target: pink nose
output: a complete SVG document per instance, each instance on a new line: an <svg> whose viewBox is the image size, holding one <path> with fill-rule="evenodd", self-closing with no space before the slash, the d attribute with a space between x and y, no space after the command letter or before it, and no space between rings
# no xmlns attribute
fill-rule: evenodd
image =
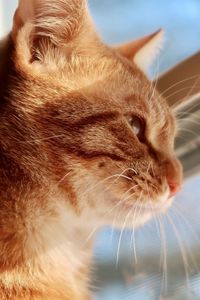
<svg viewBox="0 0 200 300"><path fill-rule="evenodd" d="M173 197L176 193L180 191L181 187L182 186L178 183L174 182L168 182L170 193L169 198Z"/></svg>

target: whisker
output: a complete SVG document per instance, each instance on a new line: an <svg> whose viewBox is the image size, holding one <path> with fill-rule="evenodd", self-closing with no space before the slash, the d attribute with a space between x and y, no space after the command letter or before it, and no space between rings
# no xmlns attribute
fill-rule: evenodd
<svg viewBox="0 0 200 300"><path fill-rule="evenodd" d="M166 93L167 92L171 89L175 87L180 84L192 79L198 78L200 75L198 74L196 75L195 75L188 77L173 84L162 92L161 95L162 96L164 96Z"/></svg>
<svg viewBox="0 0 200 300"><path fill-rule="evenodd" d="M192 132L194 131L184 128L179 129L179 132L178 132L180 136L181 132L184 133L182 132L187 132L191 134L196 137L198 137L200 136L196 133L198 132Z"/></svg>
<svg viewBox="0 0 200 300"><path fill-rule="evenodd" d="M132 211L134 207L127 213L127 214L124 221L123 225L120 232L119 240L117 250L116 265L116 269L117 267L119 262L119 258L120 250L121 242L124 231L127 221L127 220L132 212Z"/></svg>
<svg viewBox="0 0 200 300"><path fill-rule="evenodd" d="M137 217L140 205L139 207L138 204L139 204L141 197L141 193L140 196L138 200L136 201L135 208L133 216L132 231L132 232L131 238L130 245L133 245L133 251L135 263L137 264L137 260L138 262L137 258L136 247L135 232L135 227L137 219Z"/></svg>
<svg viewBox="0 0 200 300"><path fill-rule="evenodd" d="M193 265L197 271L200 271L200 270L197 263L196 259L195 259L193 254L191 250L190 249L189 245L185 242L185 247L187 251L188 255L192 261ZM176 211L170 211L173 212L175 215L177 219L177 216L182 218L182 219L185 223L186 226L187 224L187 228L193 229L188 226L190 224L187 222L186 221L181 214L179 214L178 210ZM192 229L191 231L193 234L194 236L194 233ZM198 242L200 241L199 239L196 235L196 238L198 238Z"/></svg>
<svg viewBox="0 0 200 300"><path fill-rule="evenodd" d="M90 240L94 235L99 228L97 225L96 227L92 229L88 236L85 240L83 244L84 247Z"/></svg>
<svg viewBox="0 0 200 300"><path fill-rule="evenodd" d="M187 99L190 95L191 95L193 90L194 90L195 86L197 85L200 80L200 76L198 76L195 80L191 88L188 92L186 96Z"/></svg>
<svg viewBox="0 0 200 300"><path fill-rule="evenodd" d="M186 213L184 214L188 215L188 210L181 204L177 201L174 201L172 209L174 206L178 208L176 209L178 209L180 213ZM195 219L191 213L190 215L190 219L192 219L195 223L196 219L196 217Z"/></svg>
<svg viewBox="0 0 200 300"><path fill-rule="evenodd" d="M69 176L72 171L70 171L64 175L57 183L58 186Z"/></svg>
<svg viewBox="0 0 200 300"><path fill-rule="evenodd" d="M192 88L193 84L192 86L185 86L175 91L174 91L168 95L167 94L167 98L169 98L178 94L181 92L186 91L191 88ZM176 100L176 107L178 103L178 101L180 101L180 104L182 99L183 102L183 98L181 99L177 101ZM160 96L157 98L161 98L161 96ZM172 104L172 109L175 105L173 106ZM162 96L163 98L163 93Z"/></svg>
<svg viewBox="0 0 200 300"><path fill-rule="evenodd" d="M131 193L130 195L124 198L120 197L120 200L110 209L112 210L109 210L106 214L110 213L111 212L117 207L121 205L128 199L134 195L134 193ZM137 185L136 185L131 188L137 187Z"/></svg>
<svg viewBox="0 0 200 300"><path fill-rule="evenodd" d="M186 123L184 122L191 123L196 125L200 125L200 122L194 120L189 117L187 118L183 118L179 120L181 121L178 121L178 125L181 126L182 126ZM182 123L184 124L181 124Z"/></svg>
<svg viewBox="0 0 200 300"><path fill-rule="evenodd" d="M107 177L97 182L94 186L90 187L83 192L82 197L87 193L95 188L101 184L109 180L109 179L116 178L114 181L115 182L119 180L119 178L125 178L131 180L132 180L132 179L126 176L123 176L123 173L127 171L125 170L129 170L127 169L125 169L122 173L118 174L115 174Z"/></svg>
<svg viewBox="0 0 200 300"><path fill-rule="evenodd" d="M195 100L194 104L187 107L184 107L184 111L179 110L181 109L176 109L174 110L176 118L180 119L182 115L185 115L187 113L189 116L192 110L193 112L195 108L199 106L199 102L196 102ZM176 105L178 108L178 105L183 101L182 97L180 100L176 101Z"/></svg>
<svg viewBox="0 0 200 300"><path fill-rule="evenodd" d="M185 219L187 218L183 215L178 207L176 202L173 203L175 204L173 204L171 212L175 212L175 213L179 215L186 225L190 230L193 235L198 243L200 244L200 236L198 236L191 224L188 221L188 219ZM174 211L173 210L174 208Z"/></svg>
<svg viewBox="0 0 200 300"><path fill-rule="evenodd" d="M152 80L151 84L152 93L149 100L150 102L154 96L156 89L158 81L159 75L160 61L161 60L157 59L157 63L156 67L157 71L156 79L154 81L154 85L153 87L153 82Z"/></svg>
<svg viewBox="0 0 200 300"><path fill-rule="evenodd" d="M189 268L188 260L185 248L182 240L176 227L176 226L173 221L169 215L170 214L166 214L166 217L171 225L174 231L177 241L179 245L180 250L182 257L183 264L185 272L186 280L186 282L187 290L190 291L190 284L188 272L188 266Z"/></svg>
<svg viewBox="0 0 200 300"><path fill-rule="evenodd" d="M163 267L162 266L163 270L162 282L161 289L161 295L164 290L164 294L167 288L168 284L168 275L167 258L167 245L165 232L163 224L161 223L161 219L159 216L158 219L160 228L160 232L161 236L162 248L161 246L162 251ZM160 261L161 263L161 260Z"/></svg>

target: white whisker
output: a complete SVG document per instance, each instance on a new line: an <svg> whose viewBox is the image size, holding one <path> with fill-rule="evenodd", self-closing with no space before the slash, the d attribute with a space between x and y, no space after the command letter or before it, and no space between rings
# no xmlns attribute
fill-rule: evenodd
<svg viewBox="0 0 200 300"><path fill-rule="evenodd" d="M123 225L121 229L118 243L117 252L116 263L116 267L118 266L119 260L120 249L122 237L125 229L126 223L127 225L127 220L130 216L130 214L131 214L134 207L127 213L127 214L124 221Z"/></svg>
<svg viewBox="0 0 200 300"><path fill-rule="evenodd" d="M171 218L167 213L166 216L166 217L171 225L173 229L179 245L180 251L182 256L183 264L185 272L186 279L186 283L188 294L190 291L190 284L188 272L188 268L189 266L186 251L184 247L184 245L180 235L176 227L176 226Z"/></svg>

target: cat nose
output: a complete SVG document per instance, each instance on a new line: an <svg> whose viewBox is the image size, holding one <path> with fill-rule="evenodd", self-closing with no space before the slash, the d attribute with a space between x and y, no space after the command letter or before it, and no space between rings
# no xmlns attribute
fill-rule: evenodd
<svg viewBox="0 0 200 300"><path fill-rule="evenodd" d="M181 184L176 182L169 182L168 180L169 192L169 198L170 198L176 195L181 189Z"/></svg>
<svg viewBox="0 0 200 300"><path fill-rule="evenodd" d="M169 198L173 197L176 193L180 191L182 183L182 166L179 160L174 157L172 157L167 161L166 170L166 175L167 181L169 188Z"/></svg>

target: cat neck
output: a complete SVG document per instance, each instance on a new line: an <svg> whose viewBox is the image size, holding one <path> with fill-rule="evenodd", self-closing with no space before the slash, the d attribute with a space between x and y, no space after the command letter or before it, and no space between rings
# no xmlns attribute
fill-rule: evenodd
<svg viewBox="0 0 200 300"><path fill-rule="evenodd" d="M93 225L85 222L86 218L81 216L73 209L73 205L63 193L58 188L48 172L50 166L46 163L40 143L36 140L29 140L31 135L28 127L29 123L22 110L15 112L15 103L8 103L4 94L8 92L7 85L7 79L12 68L7 67L12 63L11 57L12 45L9 35L0 45L0 72L1 86L0 90L1 114L2 121L0 125L0 199L1 203L0 218L0 297L6 294L13 295L13 300L17 292L20 298L27 299L30 294L33 299L58 299L83 300L87 292L89 263L92 252L92 239L90 235L93 230ZM32 297L35 292L38 296ZM70 295L67 299L65 295ZM39 290L44 291L40 294Z"/></svg>
<svg viewBox="0 0 200 300"><path fill-rule="evenodd" d="M53 192L45 200L38 194L36 199L33 195L29 195L29 199L24 198L20 201L21 205L26 201L25 207L20 206L20 211L15 218L15 224L9 221L14 218L13 212L7 210L7 232L10 232L10 239L5 246L4 234L8 241L8 236L2 230L0 236L0 249L1 259L0 266L4 266L4 270L0 270L0 297L1 295L1 285L5 290L5 285L9 291L19 289L19 293L26 291L27 295L31 291L44 291L48 294L44 297L43 292L40 297L32 299L50 299L83 300L87 292L89 274L88 273L92 251L92 241L90 236L91 228L83 225L75 216L70 207L59 193ZM13 205L17 210L17 204ZM70 295L68 299L65 295ZM39 200L40 206L37 205ZM16 238L12 239L13 235Z"/></svg>

